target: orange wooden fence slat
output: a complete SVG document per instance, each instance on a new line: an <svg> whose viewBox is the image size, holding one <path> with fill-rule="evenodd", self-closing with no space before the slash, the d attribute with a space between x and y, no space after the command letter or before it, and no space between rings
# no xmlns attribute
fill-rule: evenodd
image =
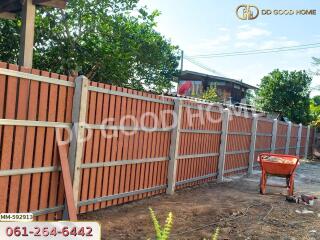
<svg viewBox="0 0 320 240"><path fill-rule="evenodd" d="M14 146L14 134L15 126L3 126L3 134L1 158L1 170L7 170L11 168L13 150ZM5 108L5 118L10 119L15 119L16 115L16 108L17 102L16 102L18 86L18 78L14 77L8 76L7 81L6 105ZM10 188L9 189L10 177L0 177L0 187L2 194L0 194L0 212L7 212L8 210L7 200ZM12 70L18 70L18 67L10 64L8 67ZM9 204L10 206L10 201Z"/></svg>
<svg viewBox="0 0 320 240"><path fill-rule="evenodd" d="M128 132L126 133L130 133L130 135L126 136L124 146L125 147L123 153L123 160L131 160L132 158L132 150L133 152L132 145L132 141L133 137L131 134L133 132ZM132 167L129 163L129 165L124 166L125 175L124 188L124 192L129 192L132 179ZM131 117L132 113L132 99L128 97L127 101L126 110L126 115ZM125 126L130 126L132 121L128 118L126 118L124 122ZM125 197L123 200L124 204L125 203L129 201L129 197ZM132 94L134 92L130 89L128 89L128 93Z"/></svg>
<svg viewBox="0 0 320 240"><path fill-rule="evenodd" d="M134 135L130 137L129 142L128 159L138 159L138 152L137 150L139 146L137 142L139 137L139 131L136 131ZM135 189L136 174L137 164L133 164L130 168L130 180L129 185L127 189L127 191L134 191ZM132 99L131 102L131 113L137 120L137 99ZM133 90L129 90L129 93L137 95L137 91ZM138 123L136 123L131 120L129 120L129 124L131 125L135 125ZM128 201L132 201L134 200L134 196L129 196Z"/></svg>
<svg viewBox="0 0 320 240"><path fill-rule="evenodd" d="M121 161L125 159L126 159L126 155L128 150L127 140L128 140L127 132L123 131L119 131L120 135L119 140L119 146L117 156L117 161ZM125 181L127 176L126 175L126 165L120 165L122 166L118 166L119 176L119 180L118 193L124 193L125 191ZM118 124L118 125L122 125L126 123L121 119L127 115L129 98L125 97L122 97L121 105L121 109L120 120ZM117 202L119 204L125 203L124 202L124 198L119 198ZM128 93L128 89L121 89L124 93ZM117 168L116 171L117 173Z"/></svg>
<svg viewBox="0 0 320 240"><path fill-rule="evenodd" d="M37 127L36 133L35 150L35 155L33 166L34 168L42 167L44 154L46 133L46 128L42 127ZM37 121L47 121L48 105L49 84L44 82L40 82L40 92L38 110L38 116ZM41 173L37 173L32 175L32 180L30 200L30 210L32 211L39 210L39 198L41 186Z"/></svg>
<svg viewBox="0 0 320 240"><path fill-rule="evenodd" d="M23 152L25 144L25 137L26 127L21 126L17 126L15 132L13 144L13 156L12 169L18 169L22 168L24 155ZM29 87L30 81L26 79L19 79L19 89L17 107L17 112L16 119L25 120L27 116L28 106L28 101ZM11 177L10 187L8 212L18 212L19 207L18 204L20 197L20 193L24 194L20 185L21 175ZM30 69L22 68L21 71L27 73L31 71Z"/></svg>
<svg viewBox="0 0 320 240"><path fill-rule="evenodd" d="M46 128L46 135L44 145L44 157L42 166L47 167L52 166L53 161L54 141L55 143L54 134L55 128ZM44 209L48 207L48 203L49 193L50 187L51 173L42 173L41 179L40 192L40 196L39 209ZM57 85L49 84L49 88L48 111L46 119L51 122L54 122L56 118L57 95L58 87ZM46 220L46 216L43 215L38 217L39 221L43 221ZM49 72L44 72L44 71L40 74L43 76L48 77L50 76ZM41 100L39 104L42 104Z"/></svg>
<svg viewBox="0 0 320 240"><path fill-rule="evenodd" d="M105 94L104 97L103 118L104 120L112 116L110 115L114 113L114 106L111 101L111 97L109 94ZM107 137L105 147L105 156L103 161L106 162L110 162L111 160L111 148L112 140L111 136L113 132L112 130L108 130L106 131ZM102 182L103 180L102 187L102 196L107 196L108 194L109 183L110 167L105 167L103 173L103 177ZM102 202L101 204L101 208L105 208L107 206L107 202ZM105 88L110 90L111 86L106 84Z"/></svg>
<svg viewBox="0 0 320 240"><path fill-rule="evenodd" d="M24 159L23 168L32 168L34 160L34 155L36 135L36 127L28 127L26 133L26 140L24 154ZM30 84L29 98L28 107L28 113L27 120L37 120L38 106L38 100L40 83L36 81L31 81ZM32 191L31 193L32 175L28 174L22 176L21 189L23 189L23 193L20 197L20 201L19 212L25 212L29 211L29 200L30 202ZM40 71L36 70L32 70L32 74L39 75Z"/></svg>
<svg viewBox="0 0 320 240"><path fill-rule="evenodd" d="M91 93L94 94L94 104L92 112L93 116L93 121L88 123L91 123L96 124L100 120L101 122L101 117L102 101L101 94L97 93ZM94 130L94 132L92 142L93 146L92 147L92 152L91 159L90 163L97 163L98 161L99 156L100 138L101 130ZM96 185L96 180L97 168L92 168L88 171L90 171L89 180L88 195L87 199L93 199L95 195ZM94 210L94 206L95 205L91 204L87 206L87 211L92 211ZM98 86L98 83L97 83L92 82L92 86Z"/></svg>
<svg viewBox="0 0 320 240"><path fill-rule="evenodd" d="M6 85L6 76L4 75L0 75L0 118L4 118L5 101ZM2 146L2 136L3 126L0 126L0 146ZM7 68L7 63L1 62L0 60L0 68ZM0 169L1 167L1 161L0 163Z"/></svg>
<svg viewBox="0 0 320 240"><path fill-rule="evenodd" d="M101 124L104 118L103 118L104 113L103 109L109 107L104 105L104 100L105 94L101 93L98 93L97 102L97 108L96 112L97 116L96 120L96 124ZM96 184L94 192L94 198L101 197L103 176L103 170L105 170L101 167L100 166L97 170L96 177ZM97 162L104 162L105 156L105 148L106 140L104 136L103 137L103 132L99 132L99 152ZM97 203L95 204L94 205L94 210L101 208L101 203ZM100 83L97 85L102 88L104 88L104 84Z"/></svg>

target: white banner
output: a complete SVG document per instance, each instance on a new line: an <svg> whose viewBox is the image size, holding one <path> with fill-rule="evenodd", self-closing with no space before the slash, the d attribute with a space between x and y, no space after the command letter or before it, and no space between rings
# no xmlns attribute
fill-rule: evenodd
<svg viewBox="0 0 320 240"><path fill-rule="evenodd" d="M99 222L0 222L0 240L29 240L33 239L44 240L48 239L63 240L70 240L68 239L77 240L101 240L101 228Z"/></svg>

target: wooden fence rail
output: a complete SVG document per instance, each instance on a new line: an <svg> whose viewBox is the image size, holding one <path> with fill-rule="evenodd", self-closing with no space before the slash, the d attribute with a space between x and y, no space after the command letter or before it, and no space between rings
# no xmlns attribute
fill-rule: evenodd
<svg viewBox="0 0 320 240"><path fill-rule="evenodd" d="M301 157L306 157L311 153L315 135L314 129L300 125L270 120L254 115L221 108L221 106L183 99L178 99L92 82L82 76L75 79L70 77L4 63L0 64L0 212L32 212L40 220L62 219L66 204L64 181L66 172L62 175L57 137L66 143L63 149L63 160L67 151L75 205L79 214L148 197L166 192L172 195L175 190L217 179L221 181L228 176L241 173L252 173L257 166L256 160L259 153L264 152L287 153ZM70 195L68 195L68 205L70 205Z"/></svg>

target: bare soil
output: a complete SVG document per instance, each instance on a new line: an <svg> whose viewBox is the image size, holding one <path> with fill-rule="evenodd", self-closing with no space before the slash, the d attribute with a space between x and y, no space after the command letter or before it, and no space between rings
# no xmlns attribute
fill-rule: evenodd
<svg viewBox="0 0 320 240"><path fill-rule="evenodd" d="M305 239L320 239L320 200L316 201L315 206L307 206L300 204L285 202L285 190L277 188L269 188L267 195L259 195L259 171L252 177L235 177L224 183L210 183L178 191L173 196L165 195L156 196L151 198L82 215L80 220L100 221L102 228L102 239L154 239L154 230L147 207L152 207L163 225L168 212L172 211L174 218L174 227L170 239L208 239L217 227L221 229L219 239L290 239L300 240ZM307 193L320 197L320 163L306 162L300 166L296 180L296 194ZM303 214L295 211L309 210L314 213ZM284 180L272 179L271 181L284 183Z"/></svg>

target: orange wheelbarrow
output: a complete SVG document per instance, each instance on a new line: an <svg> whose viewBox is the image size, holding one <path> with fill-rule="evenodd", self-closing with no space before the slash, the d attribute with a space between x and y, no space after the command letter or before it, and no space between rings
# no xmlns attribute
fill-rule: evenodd
<svg viewBox="0 0 320 240"><path fill-rule="evenodd" d="M258 157L258 161L260 164L262 173L260 183L260 193L265 195L266 190L266 186L278 187L287 188L288 190L288 196L292 196L294 192L294 178L296 169L299 164L299 160L296 156L279 154L265 153L261 153ZM267 180L268 176L275 176L287 179L286 180L286 186L278 185L267 184Z"/></svg>

